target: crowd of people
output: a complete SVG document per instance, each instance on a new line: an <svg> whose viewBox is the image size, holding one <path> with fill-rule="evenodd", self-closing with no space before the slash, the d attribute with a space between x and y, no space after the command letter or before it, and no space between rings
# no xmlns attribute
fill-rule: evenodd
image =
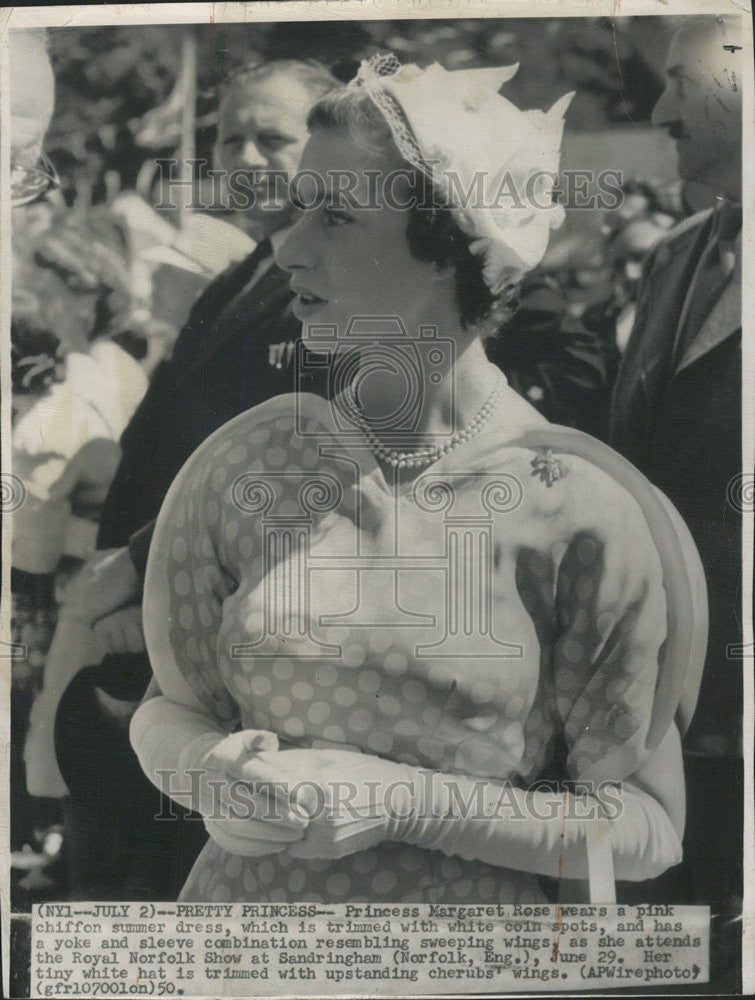
<svg viewBox="0 0 755 1000"><path fill-rule="evenodd" d="M522 192L539 170L557 170L567 97L547 112L522 112L500 94L515 69L420 70L383 54L365 62L345 86L320 63L288 58L236 70L221 90L215 156L223 175L252 175L254 202L213 232L225 270L196 251L170 323L123 312L119 296L134 278L117 227L89 219L86 255L65 240L66 207L54 207L53 180L36 184L52 85L44 49L32 32L26 47L40 62L36 126L22 145L14 122L14 470L26 484L14 534L14 613L26 659L14 665L13 822L16 903L62 894L71 899L533 901L556 897L555 880L590 881L593 899L641 901L710 904L725 931L740 913L742 885L741 661L731 652L741 640L741 511L726 500L741 469L741 92L736 20L695 18L670 43L666 86L652 117L675 140L680 180L708 186L713 207L681 219L639 184L622 193L639 208L610 233L614 280L588 308L576 308L566 283L538 268L564 209L557 204L459 205L445 175L499 177L504 168ZM563 805L588 782L622 786L622 808L596 842L593 820L547 816L547 777ZM33 311L44 297L74 326L82 362L56 358L56 316ZM229 815L227 790L237 781L252 789L253 816ZM359 203L374 176L400 178L390 189L406 199ZM454 816L450 803L483 787L482 816ZM520 809L517 824L493 813L503 788ZM220 801L189 773L209 775L224 784ZM151 260L177 262L183 250L176 239ZM385 333L374 318L399 317L405 333ZM733 936L720 947L722 969L737 949ZM373 317L367 336L353 333L355 317ZM439 348L406 336L432 329ZM332 181L354 177L351 200ZM293 179L289 197L280 198L279 175ZM352 798L339 809L338 789L348 782ZM494 499L503 482L516 502ZM75 323L65 297L77 293ZM406 425L406 398L418 401ZM41 447L27 429L44 428Z"/></svg>

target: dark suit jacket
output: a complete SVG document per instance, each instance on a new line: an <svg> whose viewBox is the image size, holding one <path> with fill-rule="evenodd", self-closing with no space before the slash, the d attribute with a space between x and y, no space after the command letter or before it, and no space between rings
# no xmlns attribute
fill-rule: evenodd
<svg viewBox="0 0 755 1000"><path fill-rule="evenodd" d="M580 429L602 439L607 437L609 388L607 376L608 360L599 336L584 326L581 320L569 314L567 301L561 289L551 277L535 274L524 278L518 295L520 306L511 318L486 345L488 358L504 372L512 388L530 402L551 422Z"/></svg>
<svg viewBox="0 0 755 1000"><path fill-rule="evenodd" d="M622 363L612 403L610 443L630 460L669 497L687 522L701 555L709 591L710 627L708 651L698 706L688 737L689 745L699 744L699 736L712 734L728 740L730 750L735 741L742 708L741 661L731 654L731 647L741 642L741 514L728 499L728 487L741 470L741 294L739 282L733 278L676 367L672 362L676 330L697 263L710 234L713 213L705 211L680 224L654 249L646 262L634 327Z"/></svg>
<svg viewBox="0 0 755 1000"><path fill-rule="evenodd" d="M299 340L301 325L290 310L292 295L288 287L289 275L274 265L252 285L254 269L251 255L216 278L200 296L177 340L172 358L159 366L145 396L121 438L123 456L104 506L98 537L99 548L127 545L130 536L156 517L168 489L180 468L206 437L231 418L269 398L294 390L294 365L278 368L269 363L270 345ZM321 391L322 380L308 375L301 385L308 391Z"/></svg>

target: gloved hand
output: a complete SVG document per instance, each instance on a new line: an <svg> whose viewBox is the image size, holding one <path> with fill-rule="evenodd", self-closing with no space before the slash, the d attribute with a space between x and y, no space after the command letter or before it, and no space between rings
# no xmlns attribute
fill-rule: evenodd
<svg viewBox="0 0 755 1000"><path fill-rule="evenodd" d="M247 730L227 736L201 711L158 696L143 703L133 717L130 729L131 741L144 771L156 787L180 804L202 814L209 834L224 850L243 856L258 856L279 852L302 837L307 818L298 810L272 800L266 787L254 787L228 771L263 746L277 750L278 741L274 732Z"/></svg>
<svg viewBox="0 0 755 1000"><path fill-rule="evenodd" d="M372 847L386 839L393 839L398 829L393 812L409 817L412 768L358 752L333 749L308 749L268 750L262 748L252 756L228 764L226 772L240 780L253 783L256 788L267 787L280 810L291 809L306 819L304 838L288 845L289 853L296 857L336 859Z"/></svg>
<svg viewBox="0 0 755 1000"><path fill-rule="evenodd" d="M555 877L586 879L590 876L589 850L607 851L608 864L615 862L617 878L638 880L658 875L681 858L680 840L665 810L653 796L628 782L615 791L620 808L610 820L597 798L558 791L524 790L506 782L439 772L396 763L372 755L334 750L261 751L235 771L251 780L269 781L281 806L295 805L310 817L303 839L287 847L292 857L337 859L390 839L484 863Z"/></svg>

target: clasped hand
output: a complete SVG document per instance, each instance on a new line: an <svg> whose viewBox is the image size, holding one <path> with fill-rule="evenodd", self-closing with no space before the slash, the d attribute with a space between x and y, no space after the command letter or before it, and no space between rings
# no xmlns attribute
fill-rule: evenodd
<svg viewBox="0 0 755 1000"><path fill-rule="evenodd" d="M254 818L204 819L209 833L218 844L231 852L248 856L287 850L294 857L337 859L375 846L386 839L400 839L401 831L411 820L417 804L416 770L372 755L336 749L301 749L279 750L274 734L248 730L223 739L207 756L207 765L223 774L232 788L235 781L248 790L241 796L237 787L234 799L247 798L254 806Z"/></svg>

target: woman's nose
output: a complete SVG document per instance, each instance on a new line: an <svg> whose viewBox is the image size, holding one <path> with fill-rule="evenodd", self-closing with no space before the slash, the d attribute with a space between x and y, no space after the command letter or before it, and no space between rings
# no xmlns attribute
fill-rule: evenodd
<svg viewBox="0 0 755 1000"><path fill-rule="evenodd" d="M299 269L309 269L313 266L315 254L310 236L311 228L311 220L307 212L302 212L291 228L283 241L278 247L274 255L277 266L282 269L292 271Z"/></svg>
<svg viewBox="0 0 755 1000"><path fill-rule="evenodd" d="M672 122L677 120L679 116L675 101L671 92L671 88L667 86L662 93L654 107L651 116L651 121L653 125L662 127Z"/></svg>

